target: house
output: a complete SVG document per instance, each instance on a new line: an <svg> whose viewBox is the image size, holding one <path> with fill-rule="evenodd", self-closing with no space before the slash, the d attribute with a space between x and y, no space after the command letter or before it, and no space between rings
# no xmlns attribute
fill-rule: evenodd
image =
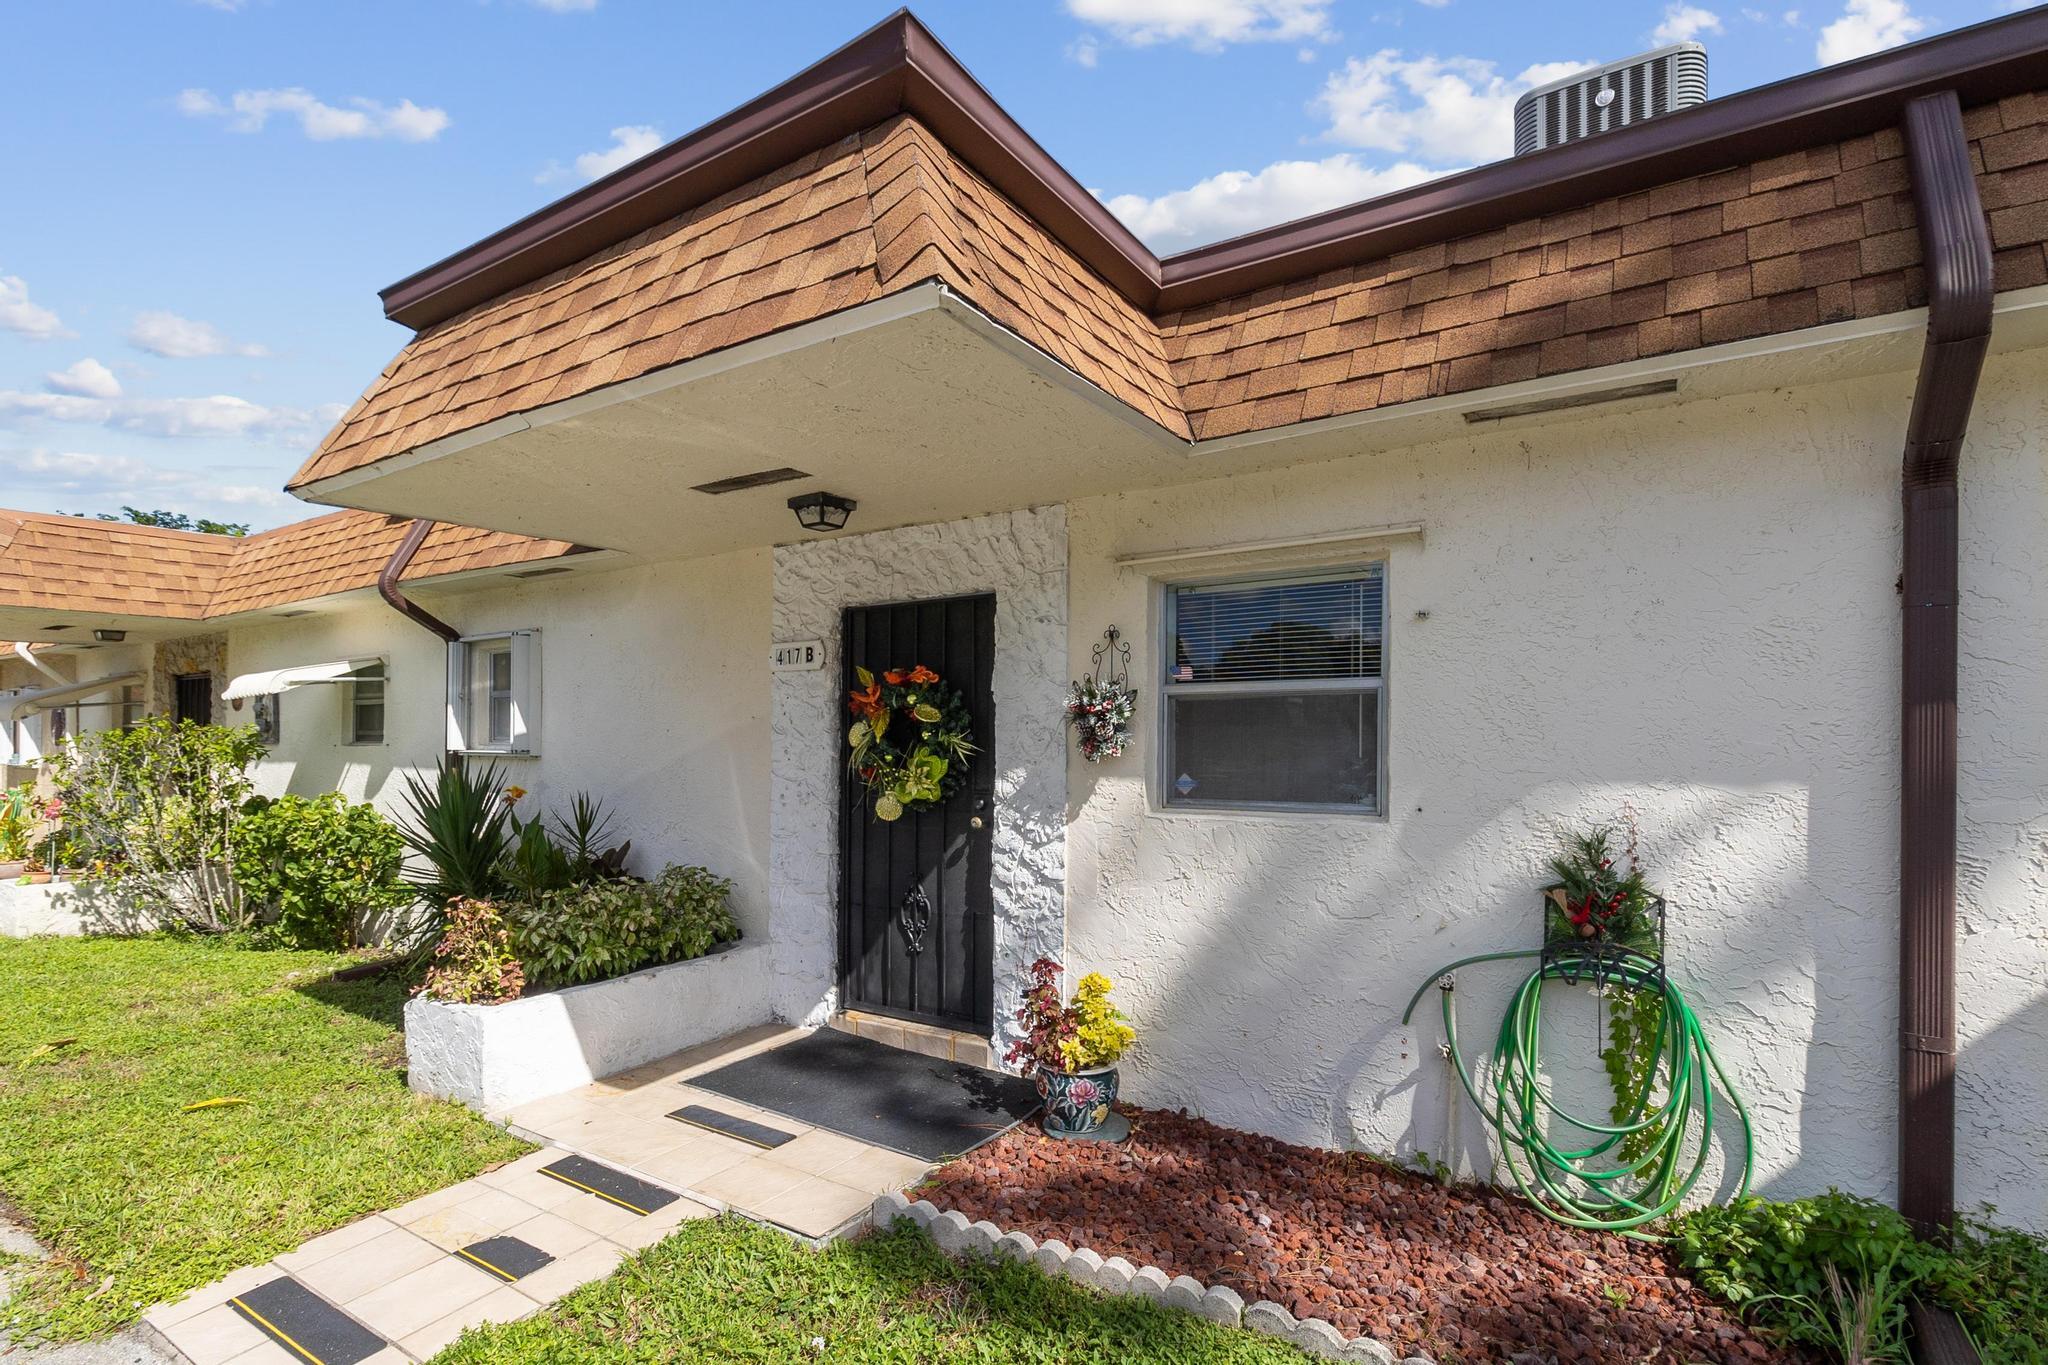
<svg viewBox="0 0 2048 1365"><path fill-rule="evenodd" d="M1042 953L1111 974L1143 1032L1126 1093L1298 1141L1420 1152L1483 1172L1485 1145L1425 1024L1399 1023L1408 994L1445 960L1532 942L1557 830L1633 818L1653 881L1672 901L1671 961L1754 1112L1759 1187L1783 1195L1837 1185L1896 1200L1926 1222L1987 1199L2018 1223L2048 1228L2048 723L2040 705L2048 648L2048 11L2030 11L1160 261L1108 214L906 13L755 101L384 291L385 312L416 333L291 480L301 498L353 509L236 544L27 516L0 557L0 637L60 643L51 665L173 708L194 674L280 698L266 785L394 801L397 779L453 748L493 756L545 799L586 787L614 802L646 856L697 860L732 878L745 933L773 946L775 1012L811 1024L848 1010L912 1038L1003 1042L1025 967ZM980 751L940 808L884 821L844 760L854 673L925 665L959 689ZM1126 755L1086 764L1063 727L1066 690L1108 644L1127 645L1140 708ZM1467 1032L1490 1029L1508 976L1473 970L1458 985ZM801 530L788 502L830 494L843 529Z"/></svg>

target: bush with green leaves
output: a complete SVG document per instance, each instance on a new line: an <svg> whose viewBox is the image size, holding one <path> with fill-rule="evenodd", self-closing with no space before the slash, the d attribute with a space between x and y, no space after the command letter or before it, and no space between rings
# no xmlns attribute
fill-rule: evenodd
<svg viewBox="0 0 2048 1365"><path fill-rule="evenodd" d="M1754 1322L1841 1359L1906 1360L1906 1308L1914 1298L1943 1306L1958 1314L1988 1365L2048 1365L2048 1239L1970 1218L1960 1219L1947 1246L1919 1239L1901 1214L1880 1203L1832 1190L1823 1195L1789 1202L1747 1198L1732 1205L1701 1208L1678 1217L1669 1228L1682 1262L1705 1291L1734 1305Z"/></svg>
<svg viewBox="0 0 2048 1365"><path fill-rule="evenodd" d="M329 792L317 797L251 798L231 833L230 842L233 876L251 907L274 918L278 934L294 947L327 950L355 948L367 923L413 898L400 873L406 844L397 827L368 804L352 805L339 792Z"/></svg>
<svg viewBox="0 0 2048 1365"><path fill-rule="evenodd" d="M445 906L444 928L433 949L431 964L416 993L452 1004L495 1004L519 998L524 989L526 976L513 948L501 908L487 901L457 897Z"/></svg>
<svg viewBox="0 0 2048 1365"><path fill-rule="evenodd" d="M132 727L90 732L59 747L52 767L62 812L63 834L114 892L160 922L213 932L247 926L249 917L229 869L229 833L253 787L247 769L265 751L253 727L204 726L159 715L147 717Z"/></svg>
<svg viewBox="0 0 2048 1365"><path fill-rule="evenodd" d="M609 880L570 885L506 907L513 947L534 986L557 987L607 979L649 967L695 958L740 936L728 902L733 884L699 867L670 866L651 882Z"/></svg>
<svg viewBox="0 0 2048 1365"><path fill-rule="evenodd" d="M34 799L33 784L23 783L0 791L0 861L14 862L26 859L30 855L32 838L41 804Z"/></svg>

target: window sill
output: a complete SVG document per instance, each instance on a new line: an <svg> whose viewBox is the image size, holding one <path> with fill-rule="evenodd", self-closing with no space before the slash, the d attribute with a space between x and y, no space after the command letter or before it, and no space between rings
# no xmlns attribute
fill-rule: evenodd
<svg viewBox="0 0 2048 1365"><path fill-rule="evenodd" d="M466 758L471 757L501 759L537 759L542 755L537 750L514 750L499 748L465 748L453 751L458 755Z"/></svg>
<svg viewBox="0 0 2048 1365"><path fill-rule="evenodd" d="M1148 801L1147 815L1172 820L1247 822L1252 821L1272 821L1278 823L1387 824L1385 811L1309 805L1266 805L1220 806L1165 805Z"/></svg>

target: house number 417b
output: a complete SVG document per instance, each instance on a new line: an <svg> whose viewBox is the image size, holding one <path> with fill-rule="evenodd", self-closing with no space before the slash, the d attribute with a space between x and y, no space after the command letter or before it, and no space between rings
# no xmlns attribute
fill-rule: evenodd
<svg viewBox="0 0 2048 1365"><path fill-rule="evenodd" d="M810 640L773 644L771 666L773 672L809 671L822 668L826 659L822 641Z"/></svg>

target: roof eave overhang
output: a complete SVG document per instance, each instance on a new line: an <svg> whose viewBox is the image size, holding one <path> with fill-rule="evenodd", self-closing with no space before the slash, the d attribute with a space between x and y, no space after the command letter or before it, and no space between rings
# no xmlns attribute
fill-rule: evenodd
<svg viewBox="0 0 2048 1365"><path fill-rule="evenodd" d="M387 318L421 329L605 248L848 135L904 113L917 116L1126 295L1144 298L1157 290L1158 262L1143 244L1020 127L942 44L909 11L900 11L763 96L380 292Z"/></svg>
<svg viewBox="0 0 2048 1365"><path fill-rule="evenodd" d="M386 316L420 330L595 253L834 141L902 113L914 115L1137 306L1151 312L1184 308L1581 203L1897 125L1907 101L1938 89L1955 89L1967 107L2036 87L2048 47L2048 9L2037 8L1745 92L1588 140L1509 160L1160 260L1031 138L915 17L903 10L760 98L382 291Z"/></svg>

